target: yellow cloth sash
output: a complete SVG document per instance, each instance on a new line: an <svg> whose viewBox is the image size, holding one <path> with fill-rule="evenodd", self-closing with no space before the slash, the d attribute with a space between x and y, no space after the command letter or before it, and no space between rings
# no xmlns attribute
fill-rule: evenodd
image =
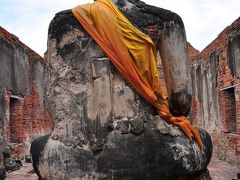
<svg viewBox="0 0 240 180"><path fill-rule="evenodd" d="M160 79L158 74L156 62L157 56L157 51L154 43L149 37L133 26L128 20L110 0L98 0L91 4L87 4L78 6L72 9L73 14L85 29L102 49L121 74L136 90L136 91L155 107L159 115L169 123L173 124L179 127L191 141L193 136L201 148L202 146L202 141L199 135L197 128L193 127L188 120L184 116L178 117L174 117L169 111L167 99L162 95L160 83Z"/></svg>

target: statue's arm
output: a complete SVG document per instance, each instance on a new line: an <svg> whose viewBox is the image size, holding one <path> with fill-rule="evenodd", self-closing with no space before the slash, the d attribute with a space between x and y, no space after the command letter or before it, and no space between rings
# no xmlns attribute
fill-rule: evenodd
<svg viewBox="0 0 240 180"><path fill-rule="evenodd" d="M176 116L187 115L190 109L191 105L191 97L192 92L191 87L191 81L189 65L187 48L187 44L185 30L181 17L175 13L164 9L148 5L140 1L136 0L114 0L129 20L142 31L150 36L156 44L161 57L168 94L169 105L171 110L172 114ZM151 31L149 34L149 30Z"/></svg>
<svg viewBox="0 0 240 180"><path fill-rule="evenodd" d="M163 23L163 28L159 36L159 42L157 45L158 50L159 50L163 66L164 74L165 79L167 88L169 105L171 111L174 115L178 116L183 115L187 115L190 109L191 105L191 96L192 92L191 85L191 81L189 63L188 57L186 36L185 34L185 30L180 17L179 18L175 18L172 20Z"/></svg>

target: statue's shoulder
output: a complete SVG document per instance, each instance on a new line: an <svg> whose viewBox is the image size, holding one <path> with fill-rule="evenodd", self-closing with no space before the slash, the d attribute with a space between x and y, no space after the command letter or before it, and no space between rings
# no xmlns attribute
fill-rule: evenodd
<svg viewBox="0 0 240 180"><path fill-rule="evenodd" d="M158 24L159 26L163 26L163 23L173 21L178 24L183 28L184 28L183 22L180 16L174 12L171 11L166 9L150 5L145 3L145 2L138 0L116 0L115 4L118 6L118 7L129 20L139 28L141 29L141 25L143 27L150 24L154 24L154 25Z"/></svg>
<svg viewBox="0 0 240 180"><path fill-rule="evenodd" d="M58 40L56 41L59 42L60 42L61 39L66 32L71 30L75 28L78 29L82 30L80 31L85 31L82 27L80 23L75 19L73 14L71 10L72 9L68 9L68 10L61 11L55 14L55 17L52 19L48 30L49 38Z"/></svg>

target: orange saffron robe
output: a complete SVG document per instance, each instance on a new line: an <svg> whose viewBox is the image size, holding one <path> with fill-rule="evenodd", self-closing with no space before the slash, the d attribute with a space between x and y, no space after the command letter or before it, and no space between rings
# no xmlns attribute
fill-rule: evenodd
<svg viewBox="0 0 240 180"><path fill-rule="evenodd" d="M201 148L202 146L202 142L197 128L192 126L185 116L175 117L169 111L167 98L162 95L160 83L160 79L158 73L156 61L157 57L157 51L155 45L151 39L131 24L128 20L112 2L111 0L98 0L93 3L78 6L72 9L73 14L85 29L102 49L121 74L136 90L136 91L155 107L159 115L166 121L179 127L190 140L195 139Z"/></svg>

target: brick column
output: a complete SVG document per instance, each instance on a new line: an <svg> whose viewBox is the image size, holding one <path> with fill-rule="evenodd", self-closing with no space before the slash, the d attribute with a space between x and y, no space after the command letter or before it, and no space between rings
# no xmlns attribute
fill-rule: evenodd
<svg viewBox="0 0 240 180"><path fill-rule="evenodd" d="M236 125L237 133L240 134L240 85L239 85L235 87L235 93L236 107Z"/></svg>
<svg viewBox="0 0 240 180"><path fill-rule="evenodd" d="M192 99L191 115L191 118L192 124L197 125L201 127L202 126L201 121L201 111L200 113L201 109L200 104L197 98L195 97L197 96L193 96Z"/></svg>
<svg viewBox="0 0 240 180"><path fill-rule="evenodd" d="M4 93L5 109L5 116L3 120L3 127L5 138L7 144L9 144L11 140L10 135L10 107L9 109L10 99L11 91L7 90L5 90Z"/></svg>

